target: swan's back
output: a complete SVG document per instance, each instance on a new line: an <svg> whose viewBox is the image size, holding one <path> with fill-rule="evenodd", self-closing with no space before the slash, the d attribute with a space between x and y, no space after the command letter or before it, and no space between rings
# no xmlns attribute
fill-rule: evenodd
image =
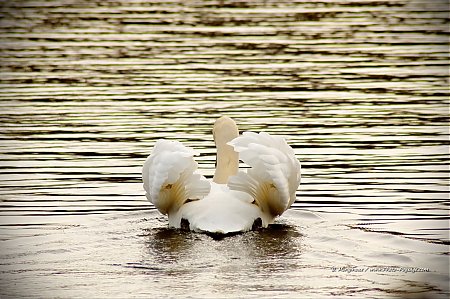
<svg viewBox="0 0 450 299"><path fill-rule="evenodd" d="M179 217L188 221L190 230L201 232L206 232L220 234L226 234L236 232L243 232L251 230L256 220L262 217L261 211L256 205L252 204L253 199L246 193L231 190L225 185L212 183L210 194L201 200L187 203L181 208Z"/></svg>

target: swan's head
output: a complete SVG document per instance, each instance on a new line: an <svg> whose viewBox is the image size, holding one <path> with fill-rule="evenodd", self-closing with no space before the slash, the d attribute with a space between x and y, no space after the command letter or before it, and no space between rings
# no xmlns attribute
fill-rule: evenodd
<svg viewBox="0 0 450 299"><path fill-rule="evenodd" d="M235 138L238 137L239 133L238 128L234 120L229 117L225 116L223 116L216 120L216 121L213 128L213 135L216 145L224 145Z"/></svg>
<svg viewBox="0 0 450 299"><path fill-rule="evenodd" d="M213 135L217 150L216 170L213 181L220 184L226 184L229 177L236 174L238 170L238 163L239 165L238 154L234 150L232 146L228 145L227 143L239 136L238 128L235 122L231 118L226 116L221 116L215 123L213 129Z"/></svg>

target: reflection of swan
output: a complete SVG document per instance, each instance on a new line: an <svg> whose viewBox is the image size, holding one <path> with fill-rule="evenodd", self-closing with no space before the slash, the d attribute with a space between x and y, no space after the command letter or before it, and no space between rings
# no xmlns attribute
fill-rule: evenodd
<svg viewBox="0 0 450 299"><path fill-rule="evenodd" d="M293 264L299 266L298 258L303 252L301 245L302 235L297 231L297 227L284 224L271 224L268 229L237 235L221 235L215 234L210 237L201 235L193 235L186 231L167 228L145 229L142 235L147 254L140 263L132 263L140 268L146 267L161 267L167 271L166 265L172 268L177 264L176 269L182 268L185 272L196 271L195 264L203 271L206 264L213 265L229 265L233 260L237 260L243 268L253 265L258 268L263 260L264 269L280 267L279 257L290 257L282 261L283 268ZM220 257L216 254L220 250ZM190 268L183 265L189 264ZM215 240L220 240L219 244Z"/></svg>
<svg viewBox="0 0 450 299"><path fill-rule="evenodd" d="M177 141L158 140L143 167L142 175L147 198L154 204L159 211L169 216L169 226L178 228L184 226L195 231L217 233L229 233L250 230L256 224L266 227L278 216L282 214L295 201L297 188L300 182L300 163L296 158L292 149L283 138L265 133L257 133L246 132L239 136L238 129L234 121L227 117L222 117L214 124L213 133L217 149L216 169L212 183L197 172L197 164L193 158L196 152ZM239 159L251 167L238 171Z"/></svg>

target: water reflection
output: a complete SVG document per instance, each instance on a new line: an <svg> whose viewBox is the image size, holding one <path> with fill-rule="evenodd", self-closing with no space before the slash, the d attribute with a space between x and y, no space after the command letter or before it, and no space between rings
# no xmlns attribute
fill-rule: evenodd
<svg viewBox="0 0 450 299"><path fill-rule="evenodd" d="M226 237L219 240L207 235L164 228L158 229L146 229L142 236L145 240L145 246L146 250L139 263L127 264L126 267L133 267L145 273L151 273L159 279L163 280L172 275L176 275L184 280L190 277L205 276L206 272L215 277L214 285L207 288L220 288L224 293L227 289L233 292L238 290L245 291L251 290L260 291L267 289L271 284L260 284L267 279L273 279L289 273L299 273L302 269L301 257L302 253L301 244L302 235L298 232L298 228L289 225L277 224L265 229ZM301 288L297 283L295 289ZM155 273L155 266L159 269Z"/></svg>
<svg viewBox="0 0 450 299"><path fill-rule="evenodd" d="M142 236L146 238L146 246L151 256L161 262L173 262L190 254L200 255L206 251L205 255L211 254L211 250L215 248L220 250L220 254L226 259L234 259L238 249L240 253L246 252L244 256L256 259L262 258L267 259L288 257L295 258L300 254L300 250L299 243L302 236L297 230L297 228L286 224L273 224L267 228L241 234L231 235L219 238L212 236L174 229L166 228L153 229L146 230Z"/></svg>
<svg viewBox="0 0 450 299"><path fill-rule="evenodd" d="M162 263L170 263L175 262L191 251L196 242L201 242L202 240L201 236L193 234L192 233L180 230L167 228L154 229L146 230L145 235L144 233L146 247L152 259Z"/></svg>

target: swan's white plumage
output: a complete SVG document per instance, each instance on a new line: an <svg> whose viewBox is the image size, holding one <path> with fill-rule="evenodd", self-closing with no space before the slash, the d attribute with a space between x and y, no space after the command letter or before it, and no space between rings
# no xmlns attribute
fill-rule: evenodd
<svg viewBox="0 0 450 299"><path fill-rule="evenodd" d="M278 136L272 136L264 132L258 134L251 132L244 132L243 135L229 142L239 154L240 159L252 168L239 171L237 175L230 178L228 182L229 189L245 192L251 195L264 214L269 214L272 219L282 214L285 210L289 208L296 198L296 190L300 182L300 163L295 157L294 153L291 147L286 143L284 139Z"/></svg>
<svg viewBox="0 0 450 299"><path fill-rule="evenodd" d="M152 202L161 213L169 215L169 226L179 228L183 219L187 219L191 230L203 232L227 233L251 230L256 219L260 218L264 227L273 222L274 218L280 215L293 204L296 198L296 191L300 182L300 164L291 148L282 137L270 135L264 132L258 133L246 132L239 136L235 122L226 117L222 117L215 124L214 135L220 161L215 176L220 182L224 181L228 184L210 182L197 172L197 164L194 159L195 151L176 141L159 140L144 164L142 174L147 198ZM239 171L233 176L229 176L236 171L238 158L250 167ZM229 144L235 149L229 148Z"/></svg>
<svg viewBox="0 0 450 299"><path fill-rule="evenodd" d="M213 183L212 182L210 194L201 200L190 202L186 204L181 208L178 216L181 222L181 218L188 219L191 230L201 232L219 233L224 234L241 231L247 231L251 229L255 220L261 216L260 210L256 205L252 204L253 199L245 193L230 190L226 185Z"/></svg>
<svg viewBox="0 0 450 299"><path fill-rule="evenodd" d="M147 159L143 166L142 175L147 198L162 213L171 215L189 200L197 200L202 198L208 194L210 190L210 183L201 175L196 173L197 163L193 158L196 153L191 149L186 147L177 141L158 140L151 154Z"/></svg>

